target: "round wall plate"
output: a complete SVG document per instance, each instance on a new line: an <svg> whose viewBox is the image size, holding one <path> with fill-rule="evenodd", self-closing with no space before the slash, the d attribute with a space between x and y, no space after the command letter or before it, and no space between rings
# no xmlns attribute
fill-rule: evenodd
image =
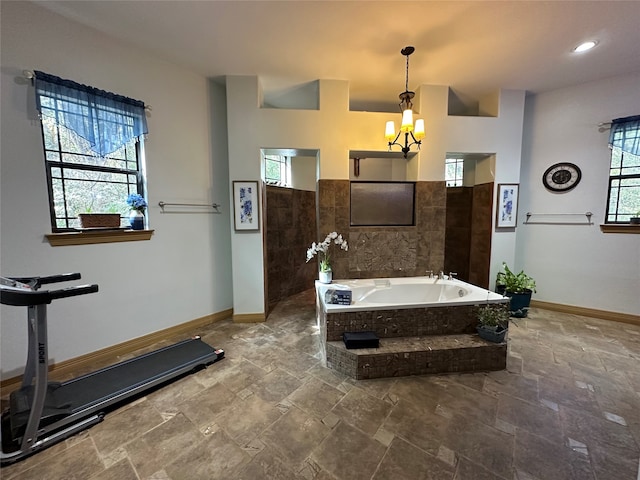
<svg viewBox="0 0 640 480"><path fill-rule="evenodd" d="M560 162L549 167L544 173L542 177L542 181L545 187L550 190L556 192L566 192L576 187L581 179L581 171L579 167L572 163L564 162Z"/></svg>

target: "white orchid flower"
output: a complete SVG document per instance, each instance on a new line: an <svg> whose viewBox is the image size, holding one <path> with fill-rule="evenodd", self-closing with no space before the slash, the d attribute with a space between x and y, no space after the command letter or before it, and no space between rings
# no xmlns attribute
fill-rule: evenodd
<svg viewBox="0 0 640 480"><path fill-rule="evenodd" d="M334 231L328 234L322 243L313 242L311 246L307 251L306 255L308 263L316 254L322 253L321 260L321 266L323 271L328 268L330 271L329 254L329 248L332 243L339 245L342 250L348 251L348 246L347 242L342 235Z"/></svg>

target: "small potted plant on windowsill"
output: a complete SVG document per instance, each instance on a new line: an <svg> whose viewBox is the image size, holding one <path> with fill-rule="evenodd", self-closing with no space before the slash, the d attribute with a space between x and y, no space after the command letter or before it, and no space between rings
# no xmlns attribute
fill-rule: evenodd
<svg viewBox="0 0 640 480"><path fill-rule="evenodd" d="M640 225L640 210L636 212L635 216L630 217L630 224L633 225Z"/></svg>
<svg viewBox="0 0 640 480"><path fill-rule="evenodd" d="M479 307L477 314L478 323L477 327L477 331L480 337L484 339L495 343L499 343L503 342L507 331L508 331L509 311L506 304L487 304Z"/></svg>
<svg viewBox="0 0 640 480"><path fill-rule="evenodd" d="M521 271L517 274L513 273L509 268L504 261L503 266L504 271L498 272L496 282L496 292L507 296L511 298L510 305L511 316L521 318L526 317L529 309L532 293L536 292L536 284L534 279Z"/></svg>

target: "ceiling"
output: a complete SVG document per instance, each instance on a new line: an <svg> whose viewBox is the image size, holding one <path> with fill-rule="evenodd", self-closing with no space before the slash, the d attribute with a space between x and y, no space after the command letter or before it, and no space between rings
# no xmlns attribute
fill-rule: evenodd
<svg viewBox="0 0 640 480"><path fill-rule="evenodd" d="M297 89L317 79L349 80L351 108L384 111L397 109L398 95L405 88L405 58L399 52L404 46L413 45L417 51L410 57L409 90L421 84L449 85L463 102L502 88L524 90L537 93L627 73L640 72L640 1L427 1L415 2L393 1L116 1L109 0L78 1L44 0L35 3L205 76L215 78L227 75L258 75L267 95L279 95ZM593 50L581 54L571 53L572 48L590 38L600 42Z"/></svg>

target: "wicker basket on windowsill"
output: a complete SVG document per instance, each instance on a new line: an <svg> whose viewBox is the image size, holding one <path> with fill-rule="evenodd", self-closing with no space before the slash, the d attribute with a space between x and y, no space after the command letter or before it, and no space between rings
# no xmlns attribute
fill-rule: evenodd
<svg viewBox="0 0 640 480"><path fill-rule="evenodd" d="M119 213L82 213L78 215L80 221L81 228L116 228L120 227L121 219Z"/></svg>

